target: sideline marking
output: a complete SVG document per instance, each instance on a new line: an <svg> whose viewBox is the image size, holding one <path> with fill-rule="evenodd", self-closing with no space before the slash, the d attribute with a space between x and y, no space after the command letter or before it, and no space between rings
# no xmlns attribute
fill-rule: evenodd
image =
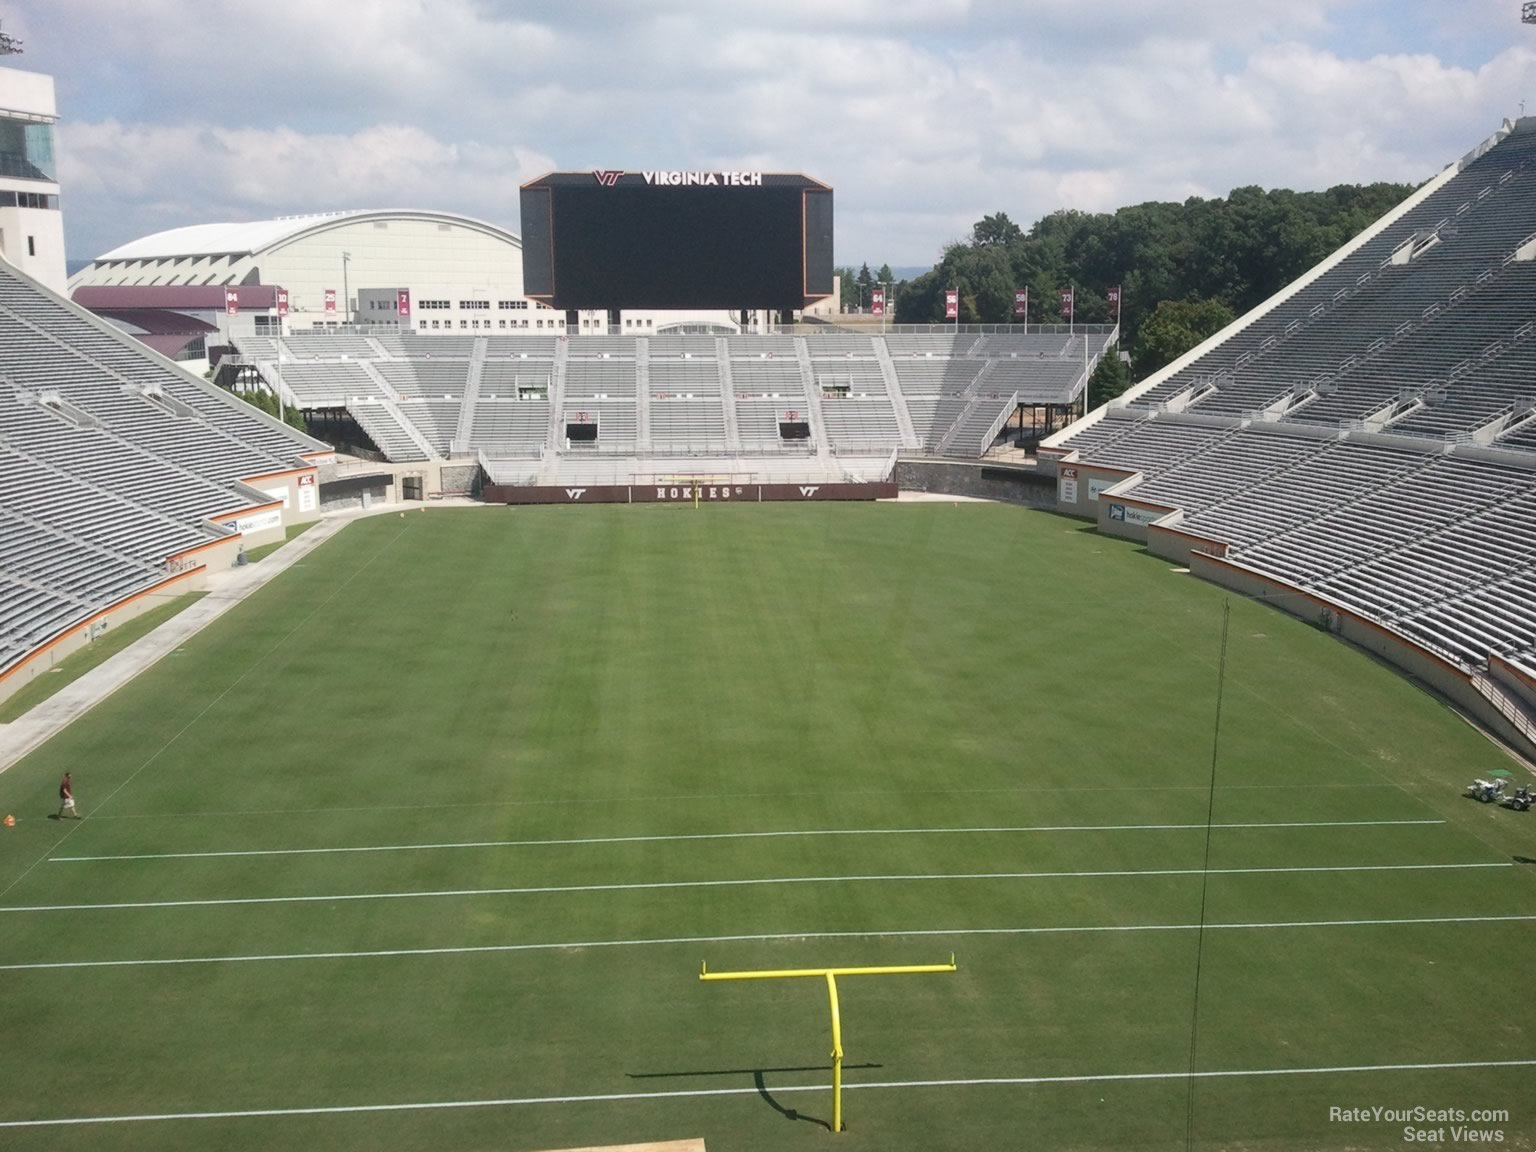
<svg viewBox="0 0 1536 1152"><path fill-rule="evenodd" d="M674 1099L761 1095L758 1087L723 1088L385 1104L304 1107L0 1121L0 1128L14 1128L198 1120L214 1120L486 1108L557 1104L603 1103ZM846 1090L872 1090L1102 1083L1136 1081L1181 1081L1187 1079L1221 1079L1393 1072L1536 1067L1536 1059L1339 1066L1335 1067L1126 1073L892 1081L845 1084ZM773 1086L774 1095L829 1091L830 1084Z"/></svg>
<svg viewBox="0 0 1536 1152"><path fill-rule="evenodd" d="M1038 926L1007 928L888 930L721 935L661 938L327 952L116 960L37 962L0 964L0 972L95 968L132 967L485 954L707 944L780 942L813 940L1116 933L1121 932L1174 932L1199 930L1200 924L1150 924L1091 926ZM1536 921L1536 913L1486 916L1361 919L1311 921L1206 923L1206 930L1253 930L1529 922Z"/></svg>
<svg viewBox="0 0 1536 1152"><path fill-rule="evenodd" d="M849 829L596 837L590 838L429 843L373 846L69 856L50 856L50 862L90 862L341 854L514 847L565 846L811 837L938 835L1081 832L1205 830L1205 823L1110 825L1085 826L1071 825L931 828ZM1219 829L1374 827L1445 825L1446 821L1438 819L1399 820L1225 823L1210 826Z"/></svg>
<svg viewBox="0 0 1536 1152"><path fill-rule="evenodd" d="M493 895L530 895L715 888L838 883L1151 877L1168 876L1381 872L1492 869L1516 868L1512 861L1498 862L1431 864L1261 867L1240 868L1008 872L965 874L909 874L785 877L599 884L292 896L187 899L183 900L0 906L0 914L119 909L139 909L470 897Z"/></svg>

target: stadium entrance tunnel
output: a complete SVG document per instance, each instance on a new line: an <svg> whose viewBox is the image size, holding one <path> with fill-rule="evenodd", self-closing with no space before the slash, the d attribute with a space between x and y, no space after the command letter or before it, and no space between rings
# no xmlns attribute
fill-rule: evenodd
<svg viewBox="0 0 1536 1152"><path fill-rule="evenodd" d="M808 441L811 435L809 423L805 421L779 421L779 434L781 439L787 441Z"/></svg>
<svg viewBox="0 0 1536 1152"><path fill-rule="evenodd" d="M594 423L567 423L565 427L565 436L571 444L594 443L598 440L598 425Z"/></svg>

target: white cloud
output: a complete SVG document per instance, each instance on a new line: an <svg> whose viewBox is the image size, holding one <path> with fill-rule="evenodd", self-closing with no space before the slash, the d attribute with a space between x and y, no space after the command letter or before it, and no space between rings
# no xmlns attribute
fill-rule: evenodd
<svg viewBox="0 0 1536 1152"><path fill-rule="evenodd" d="M457 210L507 226L515 224L518 186L554 166L550 158L525 148L443 142L415 126L385 125L349 135L307 135L290 130L228 129L203 125L129 125L109 121L69 126L60 179L71 195L113 201L142 232L178 225L357 207L437 208L451 197Z"/></svg>
<svg viewBox="0 0 1536 1152"><path fill-rule="evenodd" d="M1536 57L1502 0L1468 0L1466 36L1490 37L1501 19L1500 46L1459 67L1436 54L1444 8L1395 0L1108 0L792 0L748 6L729 0L571 0L560 6L453 0L387 0L319 5L290 0L237 9L186 0L141 0L128 15L117 0L62 0L22 21L31 47L67 37L70 51L40 61L58 74L66 119L60 133L72 254L91 255L144 231L193 222L327 208L408 204L468 212L516 227L516 185L543 168L744 166L810 172L838 188L839 259L923 263L982 214L1002 209L1024 224L1061 206L1100 210L1149 199L1221 194L1243 184L1313 187L1359 180L1422 180L1492 131L1536 81ZM1396 22L1424 36L1401 51L1352 56L1353 29ZM237 50L243 69L219 66Z"/></svg>

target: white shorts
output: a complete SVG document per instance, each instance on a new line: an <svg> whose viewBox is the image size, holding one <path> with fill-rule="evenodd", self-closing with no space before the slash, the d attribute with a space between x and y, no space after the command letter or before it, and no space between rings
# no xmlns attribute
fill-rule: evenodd
<svg viewBox="0 0 1536 1152"><path fill-rule="evenodd" d="M63 799L62 806L64 809L71 810L75 809L76 803L73 797Z"/></svg>

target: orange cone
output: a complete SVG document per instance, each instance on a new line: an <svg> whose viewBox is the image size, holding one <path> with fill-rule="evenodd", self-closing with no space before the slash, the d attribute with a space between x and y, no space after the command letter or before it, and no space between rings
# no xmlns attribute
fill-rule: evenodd
<svg viewBox="0 0 1536 1152"><path fill-rule="evenodd" d="M8 814L4 817L3 825L8 828L15 826L16 822L14 815Z"/></svg>

